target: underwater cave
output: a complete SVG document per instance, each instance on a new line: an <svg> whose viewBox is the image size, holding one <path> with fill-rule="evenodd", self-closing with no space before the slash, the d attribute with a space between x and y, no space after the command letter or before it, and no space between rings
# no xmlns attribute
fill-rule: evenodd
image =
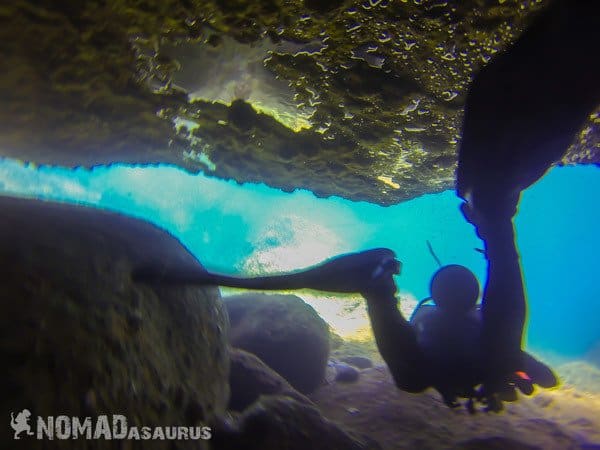
<svg viewBox="0 0 600 450"><path fill-rule="evenodd" d="M0 379L4 391L2 408L11 425L0 436L3 447L113 449L116 440L131 448L161 448L246 449L591 449L600 447L600 286L597 281L600 219L600 74L593 57L600 36L593 20L598 7L590 0L437 1L433 0L314 2L129 1L47 2L12 0L0 7L0 228L3 275L0 351L7 367ZM513 225L517 270L522 278L524 324L521 349L549 366L561 382L540 383L529 369L515 366L502 388L487 395L489 361L478 353L512 337L471 332L468 321L445 322L450 331L437 358L427 389L403 386L390 353L402 354L378 327L399 312L413 327L419 347L425 348L415 317L420 308L442 308L430 283L436 271L453 264L469 268L480 285L473 306L481 323L519 322L519 313L498 318L484 312L492 269L506 275L504 246L492 247L504 220ZM272 277L281 273L301 283L265 292L233 287L240 278ZM371 289L380 294L382 271L397 288L390 308L377 319ZM465 342L485 364L480 368L459 350ZM396 259L368 260L372 248ZM469 387L450 385L464 375ZM316 268L316 281L305 274Z"/></svg>

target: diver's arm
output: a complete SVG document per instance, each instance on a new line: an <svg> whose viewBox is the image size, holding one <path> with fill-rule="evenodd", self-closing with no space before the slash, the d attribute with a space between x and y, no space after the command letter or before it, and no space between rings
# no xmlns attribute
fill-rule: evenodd
<svg viewBox="0 0 600 450"><path fill-rule="evenodd" d="M482 337L486 354L493 356L488 369L513 372L520 369L522 363L520 359L523 333L526 314L526 302L521 271L520 261L515 242L514 228L511 217L503 217L482 226L488 264L487 279L484 291L482 312L483 324L483 333Z"/></svg>
<svg viewBox="0 0 600 450"><path fill-rule="evenodd" d="M367 302L367 309L377 346L391 373L397 386L401 389L410 392L421 392L429 386L423 366L422 355L418 346L415 331L411 325L402 315L397 306L397 301L394 294L384 290L373 290L362 294Z"/></svg>

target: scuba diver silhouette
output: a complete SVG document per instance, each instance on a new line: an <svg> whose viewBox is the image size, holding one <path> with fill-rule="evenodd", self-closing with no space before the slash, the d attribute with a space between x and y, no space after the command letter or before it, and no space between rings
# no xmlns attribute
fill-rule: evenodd
<svg viewBox="0 0 600 450"><path fill-rule="evenodd" d="M533 392L533 383L548 388L557 385L557 379L549 368L520 349L524 322L524 307L508 311L497 302L511 306L525 300L519 262L513 238L512 225L510 219L502 234L486 239L486 254L502 252L502 258L489 265L488 277L481 306L476 304L479 294L479 285L474 275L462 265L448 265L441 268L433 275L430 286L431 298L418 305L409 322L399 311L395 295L397 288L393 277L401 271L401 265L392 250L381 248L338 256L313 267L292 273L252 278L232 277L209 272L200 266L166 271L151 266L135 269L131 277L136 281L157 284L218 285L250 289L273 290L308 288L332 292L359 292L366 300L368 313L378 349L389 368L395 382L400 389L414 393L433 387L439 391L447 406L456 407L458 397L468 398L467 408L474 413L476 400L484 403L487 410L500 411L503 402L516 399L516 388L529 395ZM504 352L506 343L515 343L517 338L518 345ZM489 348L495 351L494 357L489 357Z"/></svg>
<svg viewBox="0 0 600 450"><path fill-rule="evenodd" d="M496 288L498 275L503 277L502 285L515 296L523 292L518 261L515 257L516 266L507 271L507 267L494 265L487 282L482 304L477 304L480 289L477 279L469 269L460 265L447 265L440 268L433 276L430 283L430 297L420 302L408 321L403 317L397 306L394 283L389 273L384 274L379 284L372 283L362 294L367 301L368 312L379 351L388 366L396 384L401 390L416 393L433 386L441 395L447 406L458 407L458 397L467 398L466 408L474 413L476 401L484 403L488 411L501 411L503 401L516 401L516 389L529 396L532 392L534 384L547 388L556 386L558 382L551 369L521 349L520 340L525 320L513 311L502 318L493 315L505 310L494 303L506 299L502 296L486 296L490 288ZM491 356L489 348L500 350L505 348L507 333L519 335L519 346ZM485 329L506 323L507 332Z"/></svg>
<svg viewBox="0 0 600 450"><path fill-rule="evenodd" d="M475 76L467 95L456 177L456 192L464 200L461 209L465 219L473 225L485 245L487 272L481 305L476 304L479 291L477 280L467 268L454 265L442 267L431 279L431 304L423 303L409 321L398 311L394 276L402 267L391 250L379 249L340 256L310 269L291 274L245 279L209 273L200 266L175 271L144 267L134 270L133 280L158 283L217 285L263 289L295 289L303 287L336 292L360 292L367 301L367 309L378 348L399 388L411 392L420 392L429 387L437 388L448 406L457 406L458 397L468 398L467 407L472 412L476 401L483 402L488 410L500 411L503 401L515 400L517 390L530 395L534 386L551 387L558 383L551 369L522 350L522 342L527 306L512 220L515 214L521 192L536 181L561 157L600 100L600 65L590 63L600 30L595 23L597 2L590 0L554 0L536 19L511 47L497 56Z"/></svg>

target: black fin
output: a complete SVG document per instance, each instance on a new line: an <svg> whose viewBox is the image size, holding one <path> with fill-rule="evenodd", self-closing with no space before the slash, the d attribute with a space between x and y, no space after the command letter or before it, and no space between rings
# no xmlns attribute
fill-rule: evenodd
<svg viewBox="0 0 600 450"><path fill-rule="evenodd" d="M523 362L524 364L524 371L531 379L533 383L545 388L551 388L556 386L559 384L559 380L550 367L538 360L528 353L524 352Z"/></svg>

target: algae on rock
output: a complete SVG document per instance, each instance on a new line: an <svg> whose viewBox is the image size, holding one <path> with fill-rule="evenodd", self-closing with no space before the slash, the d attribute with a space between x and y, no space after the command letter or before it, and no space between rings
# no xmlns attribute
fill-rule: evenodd
<svg viewBox="0 0 600 450"><path fill-rule="evenodd" d="M0 354L4 363L0 381L4 393L0 402L4 411L30 410L33 416L58 416L96 417L100 414L123 414L131 426L194 426L210 423L225 410L228 397L229 356L227 342L228 321L217 290L213 288L197 289L182 287L165 289L133 284L129 274L133 265L151 261L168 264L197 264L191 255L170 235L147 223L116 214L94 209L48 202L0 197L2 216L0 223L0 259L3 270L0 275ZM38 441L31 437L31 448L83 448L79 440ZM113 441L86 441L90 448L113 448ZM7 448L15 445L5 426L0 442ZM180 441L181 448L206 448L201 441ZM154 448L170 448L170 442L166 441Z"/></svg>
<svg viewBox="0 0 600 450"><path fill-rule="evenodd" d="M114 163L166 163L240 182L261 182L288 191L303 187L320 196L338 196L386 205L454 187L457 146L466 91L473 74L516 39L535 14L549 2L420 1L416 2L313 2L202 1L152 0L137 3L128 0L44 2L9 0L0 9L0 155L41 164L84 166ZM597 115L592 115L562 162L599 163Z"/></svg>

